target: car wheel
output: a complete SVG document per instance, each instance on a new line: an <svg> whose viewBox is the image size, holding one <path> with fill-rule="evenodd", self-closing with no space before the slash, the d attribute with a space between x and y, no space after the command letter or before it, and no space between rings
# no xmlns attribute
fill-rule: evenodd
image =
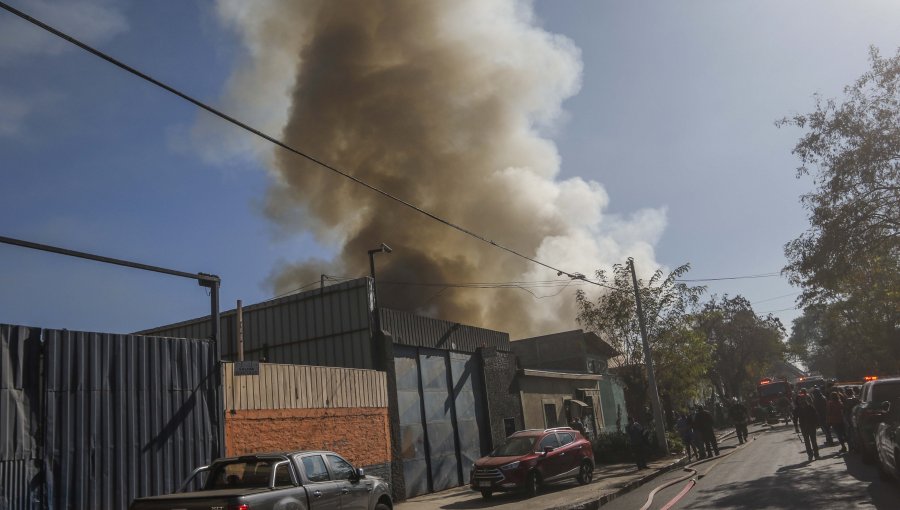
<svg viewBox="0 0 900 510"><path fill-rule="evenodd" d="M374 508L374 510L390 510L390 507L386 504L382 503L378 503Z"/></svg>
<svg viewBox="0 0 900 510"><path fill-rule="evenodd" d="M593 468L592 464L588 461L584 461L581 465L577 479L580 485L584 485L588 484L592 481L593 475Z"/></svg>
<svg viewBox="0 0 900 510"><path fill-rule="evenodd" d="M490 490L481 490L480 493L483 499L489 499L493 496L493 492Z"/></svg>
<svg viewBox="0 0 900 510"><path fill-rule="evenodd" d="M536 472L532 471L528 473L526 478L525 489L526 496L530 498L536 496L538 492L539 486L539 480Z"/></svg>

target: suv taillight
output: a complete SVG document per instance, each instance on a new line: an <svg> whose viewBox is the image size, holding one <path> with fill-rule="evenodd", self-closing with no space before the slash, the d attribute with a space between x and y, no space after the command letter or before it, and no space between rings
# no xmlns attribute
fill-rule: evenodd
<svg viewBox="0 0 900 510"><path fill-rule="evenodd" d="M229 507L229 510L251 510L248 504L241 504L239 505L233 505Z"/></svg>

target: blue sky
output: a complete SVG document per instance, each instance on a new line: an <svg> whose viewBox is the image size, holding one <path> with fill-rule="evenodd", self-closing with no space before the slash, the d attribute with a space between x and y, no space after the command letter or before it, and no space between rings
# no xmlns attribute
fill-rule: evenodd
<svg viewBox="0 0 900 510"><path fill-rule="evenodd" d="M814 92L831 98L866 69L870 43L891 54L900 44L897 2L640 2L538 1L534 7L544 29L568 37L580 48L583 65L581 92L564 103L568 118L552 135L562 157L562 177L581 176L602 183L610 197L610 211L626 215L643 208L665 208L668 222L656 249L656 260L670 267L691 261L691 277L717 277L779 271L785 263L781 247L807 227L797 196L811 188L810 180L793 178L797 161L789 152L801 133L773 126L777 117L812 110ZM261 161L246 157L225 164L208 160L190 135L203 112L87 54L37 33L37 29L4 12L0 13L0 234L183 270L216 273L223 277L223 310L239 299L252 303L273 296L267 281L277 262L329 255L307 236L281 237L260 211L269 179ZM0 245L0 322L103 331L131 331L208 313L205 291L194 282ZM119 2L96 0L57 3L41 1L9 2L206 101L221 105L227 81L245 56L238 36L220 22L210 4L186 2ZM792 289L781 277L710 284L711 292L746 295L762 312L792 307ZM790 310L775 313L788 323L797 313Z"/></svg>

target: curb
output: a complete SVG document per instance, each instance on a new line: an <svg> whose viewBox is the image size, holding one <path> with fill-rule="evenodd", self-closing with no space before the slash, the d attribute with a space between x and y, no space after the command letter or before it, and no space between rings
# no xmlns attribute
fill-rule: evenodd
<svg viewBox="0 0 900 510"><path fill-rule="evenodd" d="M686 456L681 458L650 473L640 478L631 481L627 483L613 492L594 498L583 500L560 506L552 507L545 510L594 510L627 493L651 481L659 476L676 468L686 464Z"/></svg>

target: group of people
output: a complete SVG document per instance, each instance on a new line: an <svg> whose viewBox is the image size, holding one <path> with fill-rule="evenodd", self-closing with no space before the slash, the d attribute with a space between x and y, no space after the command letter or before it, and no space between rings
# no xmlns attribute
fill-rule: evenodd
<svg viewBox="0 0 900 510"><path fill-rule="evenodd" d="M849 387L844 388L843 392L835 389L826 397L823 391L816 386L809 394L802 389L794 398L793 414L795 431L802 435L809 461L820 458L816 433L820 428L826 440L824 446L834 446L834 438L841 445L840 452L857 449L853 439L855 435L852 430L853 426L851 418L852 409L860 402L853 388Z"/></svg>
<svg viewBox="0 0 900 510"><path fill-rule="evenodd" d="M692 412L676 413L676 420L675 427L684 444L689 463L693 458L702 459L720 454L714 428L714 420L712 414L701 405L697 405ZM746 431L746 424L744 430Z"/></svg>

